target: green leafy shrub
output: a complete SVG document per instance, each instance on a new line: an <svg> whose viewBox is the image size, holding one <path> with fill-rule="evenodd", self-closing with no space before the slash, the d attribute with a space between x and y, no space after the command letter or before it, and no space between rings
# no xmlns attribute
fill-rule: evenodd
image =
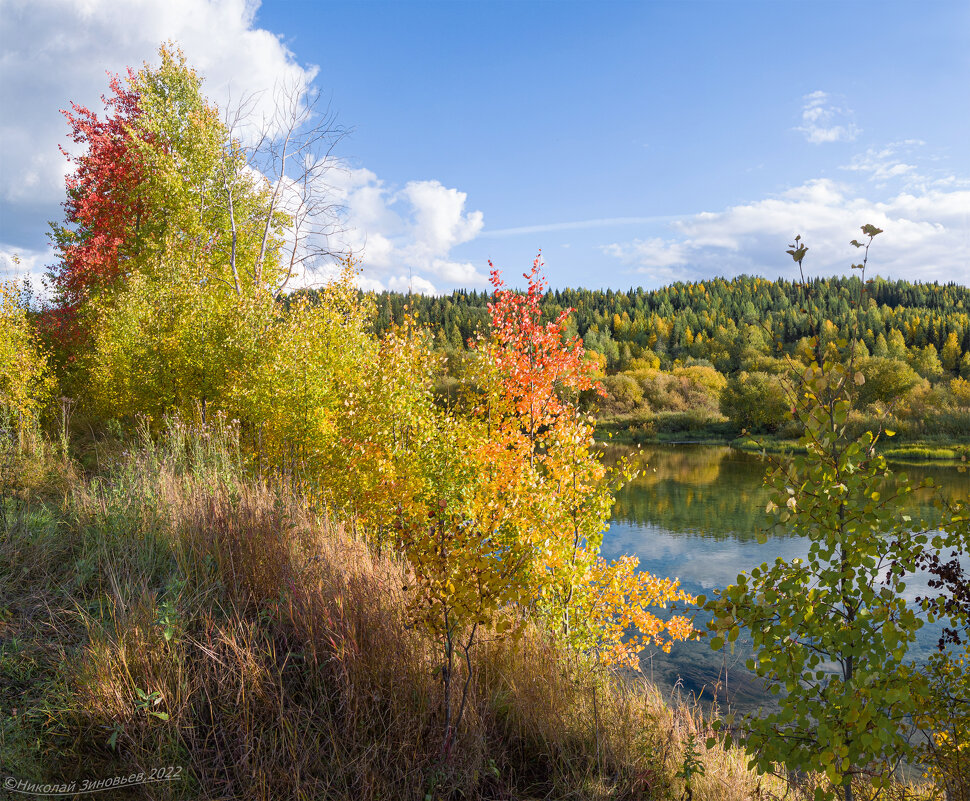
<svg viewBox="0 0 970 801"><path fill-rule="evenodd" d="M786 421L790 419L790 405L780 378L767 373L750 373L742 372L728 380L720 399L720 411L739 429L762 432L774 432Z"/></svg>

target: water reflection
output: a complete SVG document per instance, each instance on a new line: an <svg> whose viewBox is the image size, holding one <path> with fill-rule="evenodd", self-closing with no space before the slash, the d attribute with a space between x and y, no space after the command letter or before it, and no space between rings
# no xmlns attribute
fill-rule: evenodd
<svg viewBox="0 0 970 801"><path fill-rule="evenodd" d="M724 447L669 445L646 447L640 450L625 446L606 446L603 450L604 463L613 464L622 457L628 458L640 471L639 476L617 494L612 521L646 528L653 526L668 532L720 539L754 540L767 521L764 510L771 494L762 482L769 463L760 456ZM948 499L970 497L970 472L961 472L951 465L892 465L895 480L917 483L930 476ZM929 493L924 492L910 497L907 507L899 509L901 514L918 510L925 517L933 518L934 510Z"/></svg>
<svg viewBox="0 0 970 801"><path fill-rule="evenodd" d="M641 568L656 575L679 578L689 593L710 595L711 590L736 582L738 574L766 562L806 557L808 541L796 536L772 537L762 546L755 539L768 520L764 510L770 494L762 483L767 464L759 456L721 447L691 446L661 446L637 449L612 446L604 448L604 462L613 463L624 455L638 466L641 475L618 493L610 526L603 543L603 554L610 559L625 553L639 556ZM709 699L712 687L720 680L724 700L723 680L727 672L729 695L735 708L745 710L773 702L761 689L757 679L742 667L750 651L750 641L742 637L736 644L734 655L712 652L704 642L676 646L671 655L647 651L643 669L668 688L676 684L697 694L702 688ZM946 465L894 465L894 480L917 482L931 476L945 498L951 499L970 497L970 474ZM920 631L912 656L923 660L935 647L940 627L927 625ZM918 510L925 517L934 513L928 492L917 498L910 496L909 508L899 510L900 515ZM909 601L927 590L925 575L908 580L906 594Z"/></svg>
<svg viewBox="0 0 970 801"><path fill-rule="evenodd" d="M667 446L637 450L613 446L604 451L604 461L611 463L625 455L640 471L637 478L618 493L612 521L644 527L653 526L670 532L716 538L731 537L743 540L753 539L764 522L764 510L770 494L762 482L766 465L759 457L725 447Z"/></svg>

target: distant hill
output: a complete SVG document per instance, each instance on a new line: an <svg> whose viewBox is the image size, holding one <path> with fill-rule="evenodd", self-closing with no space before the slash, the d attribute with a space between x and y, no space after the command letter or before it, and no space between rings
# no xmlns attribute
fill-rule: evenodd
<svg viewBox="0 0 970 801"><path fill-rule="evenodd" d="M860 306L860 280L853 277L815 279L805 286L791 281L742 276L736 278L674 284L654 291L637 288L624 291L571 289L549 291L543 305L550 317L571 306L577 311L570 317L570 329L582 337L587 348L605 355L609 371L622 371L635 359L659 360L663 367L690 360L710 363L726 374L738 370L746 352L778 353L777 342L789 353L816 326L822 335L836 339L851 332L856 320L869 354L907 358L907 352L932 345L948 372L959 373L959 364L970 352L970 287L957 284L919 283L874 279L868 283ZM487 322L489 292L459 290L443 296L427 296L390 292L375 293L375 331L381 336L394 323L400 324L408 305L435 334L439 347L460 350Z"/></svg>

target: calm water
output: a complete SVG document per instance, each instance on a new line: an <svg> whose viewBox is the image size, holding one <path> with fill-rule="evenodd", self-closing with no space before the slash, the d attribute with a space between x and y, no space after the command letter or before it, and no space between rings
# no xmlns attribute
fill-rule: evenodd
<svg viewBox="0 0 970 801"><path fill-rule="evenodd" d="M641 475L618 493L612 521L603 541L603 555L612 558L625 553L638 555L641 568L659 576L677 577L690 593L710 595L712 590L735 582L738 574L779 557L788 560L807 555L807 541L797 536L773 537L759 546L756 535L768 520L764 512L770 493L762 484L766 466L759 456L721 447L679 445L646 447L642 451L614 446L606 447L604 457L607 464L624 454L639 465ZM705 642L675 645L670 656L658 651L644 652L644 671L661 685L710 700L713 693L741 711L771 702L758 680L743 667L750 652L750 641L741 637L733 653L712 651ZM905 473L913 484L930 475L947 498L970 497L970 473L951 466L891 465L895 473ZM929 654L939 638L939 626L921 628L913 655L917 660ZM915 577L906 584L910 600L926 589L925 579ZM913 500L929 511L927 496Z"/></svg>

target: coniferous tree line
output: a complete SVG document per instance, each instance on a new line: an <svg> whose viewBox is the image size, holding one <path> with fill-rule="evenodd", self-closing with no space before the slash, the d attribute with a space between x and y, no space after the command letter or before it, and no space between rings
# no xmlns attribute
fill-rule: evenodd
<svg viewBox="0 0 970 801"><path fill-rule="evenodd" d="M789 280L744 276L670 285L653 291L640 288L625 290L554 289L544 296L541 309L549 321L571 307L567 333L579 336L599 369L607 395L593 400L602 421L643 428L646 434L707 431L718 436L733 436L747 430L798 436L779 383L795 362L804 360L812 352L811 337L818 336L823 347L844 350L852 332L859 332L852 347L866 381L857 391L856 425L864 427L889 413L906 437L970 437L970 288L956 283L918 283L878 278L866 282L864 293L857 277L814 278L805 286ZM382 336L413 314L432 334L435 349L450 355L439 389L452 398L463 379L462 364L469 343L488 325L490 294L475 290L456 290L449 295L429 296L390 292L373 294L375 335Z"/></svg>
<svg viewBox="0 0 970 801"><path fill-rule="evenodd" d="M956 283L917 283L877 278L867 284L865 306L854 303L859 294L858 277L817 278L811 281L808 305L803 307L798 283L786 279L770 280L753 275L686 283L680 282L658 289L632 288L628 290L551 289L542 305L550 320L566 308L575 308L569 323L588 348L605 355L609 372L622 371L649 350L665 369L677 361L706 359L723 373L739 370L746 347L770 353L778 344L792 353L801 339L811 336L813 323L822 322L823 336L840 337L858 322L869 355L913 360L920 365L920 351L932 345L941 368L956 375L970 367L970 299L970 288ZM457 289L449 295L432 296L393 292L376 293L375 333L382 336L393 324L401 325L407 307L434 332L439 347L461 349L488 320L489 292ZM928 355L930 373L936 364Z"/></svg>

